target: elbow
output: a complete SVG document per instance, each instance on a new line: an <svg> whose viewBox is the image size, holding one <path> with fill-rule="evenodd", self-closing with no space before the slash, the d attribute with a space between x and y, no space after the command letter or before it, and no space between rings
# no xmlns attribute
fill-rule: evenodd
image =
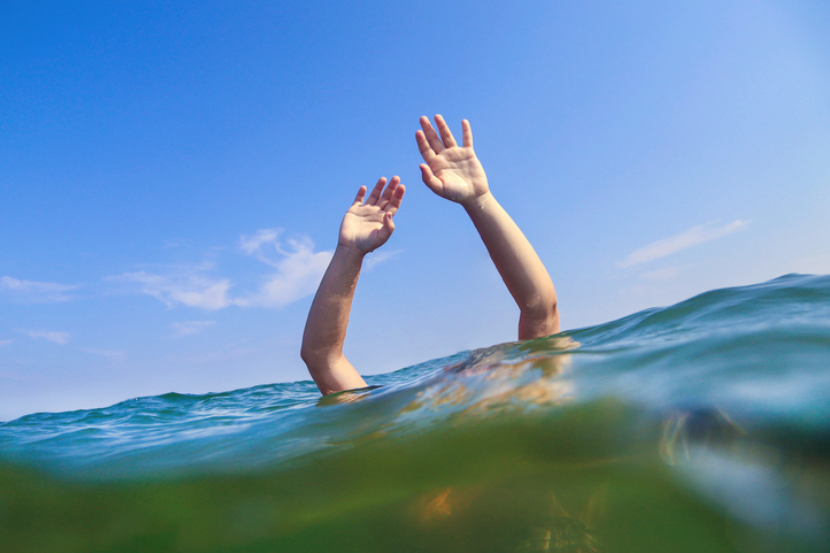
<svg viewBox="0 0 830 553"><path fill-rule="evenodd" d="M549 320L558 317L558 304L555 291L552 285L547 289L540 290L530 298L521 308L522 315L532 320L540 321Z"/></svg>
<svg viewBox="0 0 830 553"><path fill-rule="evenodd" d="M556 300L554 300L537 304L529 307L528 309L523 311L522 314L529 319L541 323L546 326L550 326L555 320L558 320L558 306Z"/></svg>
<svg viewBox="0 0 830 553"><path fill-rule="evenodd" d="M300 356L303 361L309 369L316 366L320 364L321 355L320 352L310 347L304 343L301 348L300 352Z"/></svg>
<svg viewBox="0 0 830 553"><path fill-rule="evenodd" d="M303 346L300 351L300 356L303 362L308 366L310 363L310 359L311 355L310 353L305 346Z"/></svg>
<svg viewBox="0 0 830 553"><path fill-rule="evenodd" d="M327 348L316 348L305 345L301 346L300 356L313 379L317 382L319 374L324 374L330 371L332 367L336 365L343 356Z"/></svg>
<svg viewBox="0 0 830 553"><path fill-rule="evenodd" d="M327 359L330 353L331 348L326 340L322 340L305 331L301 342L300 357L309 369L319 365Z"/></svg>
<svg viewBox="0 0 830 553"><path fill-rule="evenodd" d="M304 345L301 349L300 356L306 367L312 379L318 387L323 395L329 393L321 380L327 372L327 367L323 356L318 352L311 348Z"/></svg>
<svg viewBox="0 0 830 553"><path fill-rule="evenodd" d="M551 291L551 293L541 294L525 305L521 309L519 338L522 340L535 338L557 334L560 330L558 304L555 292Z"/></svg>
<svg viewBox="0 0 830 553"><path fill-rule="evenodd" d="M312 367L318 361L319 357L319 352L314 348L304 339L301 346L300 355L301 358L308 368Z"/></svg>

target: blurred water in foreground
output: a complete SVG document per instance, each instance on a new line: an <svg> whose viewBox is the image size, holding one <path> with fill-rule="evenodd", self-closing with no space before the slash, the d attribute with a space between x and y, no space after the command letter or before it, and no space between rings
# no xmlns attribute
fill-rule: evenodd
<svg viewBox="0 0 830 553"><path fill-rule="evenodd" d="M611 323L523 343L501 344L366 379L381 388L320 398L311 382L271 385L202 396L174 394L131 400L103 409L28 416L0 425L0 545L3 552L285 551L612 552L830 551L830 277L791 275L758 285L713 291L668 308L648 310Z"/></svg>

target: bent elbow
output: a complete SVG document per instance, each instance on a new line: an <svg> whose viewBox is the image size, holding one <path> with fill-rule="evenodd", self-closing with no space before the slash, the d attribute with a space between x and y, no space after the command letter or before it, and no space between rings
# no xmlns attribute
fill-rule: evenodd
<svg viewBox="0 0 830 553"><path fill-rule="evenodd" d="M301 347L300 356L303 361L308 368L318 363L320 358L320 353L316 350L308 345L304 342Z"/></svg>
<svg viewBox="0 0 830 553"><path fill-rule="evenodd" d="M522 316L532 320L541 322L551 320L558 317L558 304L555 292L552 288L551 290L537 295L530 300L521 310Z"/></svg>
<svg viewBox="0 0 830 553"><path fill-rule="evenodd" d="M323 352L307 347L302 347L300 353L301 358L309 370L315 368L324 363L326 356Z"/></svg>
<svg viewBox="0 0 830 553"><path fill-rule="evenodd" d="M519 339L522 340L535 338L557 334L560 330L558 304L555 292L549 296L536 298L537 300L525 306L521 311L519 329Z"/></svg>
<svg viewBox="0 0 830 553"><path fill-rule="evenodd" d="M336 366L339 361L344 358L342 353L333 351L326 348L315 348L303 346L300 352L300 356L312 377L316 380L318 375L330 371L332 367Z"/></svg>
<svg viewBox="0 0 830 553"><path fill-rule="evenodd" d="M540 323L546 330L546 335L554 334L559 332L559 319L558 304L555 298L553 300L543 305L535 315Z"/></svg>

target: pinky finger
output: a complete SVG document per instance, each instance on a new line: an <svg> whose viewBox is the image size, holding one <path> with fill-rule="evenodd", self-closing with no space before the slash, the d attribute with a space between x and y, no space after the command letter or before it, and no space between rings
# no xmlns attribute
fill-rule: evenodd
<svg viewBox="0 0 830 553"><path fill-rule="evenodd" d="M463 138L462 136L463 143L463 147L473 148L473 138L470 124L468 120L464 119L462 123Z"/></svg>
<svg viewBox="0 0 830 553"><path fill-rule="evenodd" d="M367 191L367 187L365 186L361 186L357 194L353 203L354 204L360 204L363 202L365 195Z"/></svg>

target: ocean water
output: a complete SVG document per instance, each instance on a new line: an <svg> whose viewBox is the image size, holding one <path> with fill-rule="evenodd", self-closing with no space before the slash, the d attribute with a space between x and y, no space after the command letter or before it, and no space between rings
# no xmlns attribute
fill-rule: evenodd
<svg viewBox="0 0 830 553"><path fill-rule="evenodd" d="M320 398L311 382L269 385L209 395L172 394L134 399L103 409L30 415L0 425L0 552L182 551L227 552L357 551L364 552L599 552L830 551L830 276L789 275L763 284L708 292L668 308L646 310L617 321L541 339L469 351L366 379L377 388Z"/></svg>

